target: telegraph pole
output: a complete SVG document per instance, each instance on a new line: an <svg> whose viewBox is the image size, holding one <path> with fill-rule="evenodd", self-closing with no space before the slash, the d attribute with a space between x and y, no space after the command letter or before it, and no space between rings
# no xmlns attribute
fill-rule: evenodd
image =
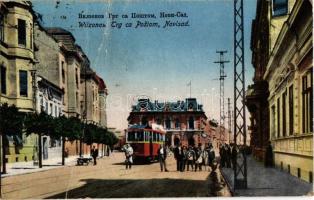
<svg viewBox="0 0 314 200"><path fill-rule="evenodd" d="M228 98L228 131L229 129L228 133L229 141L229 145L231 142L231 107L230 98Z"/></svg>
<svg viewBox="0 0 314 200"><path fill-rule="evenodd" d="M225 63L229 63L229 61L225 60L224 59L224 53L227 53L227 51L216 51L220 56L219 61L215 61L214 63L219 63L220 65L220 74L219 78L220 82L220 127L219 131L220 135L220 142L224 143L225 137L224 139L223 135L225 132L225 122L224 105L224 79L227 77L224 71L224 65Z"/></svg>
<svg viewBox="0 0 314 200"><path fill-rule="evenodd" d="M247 166L245 150L244 149L240 150L237 142L237 138L243 137L244 142L243 144L245 148L246 144L246 123L245 100L245 81L244 58L244 33L243 10L243 0L234 0L234 143L238 153L236 161L236 165L234 168L234 190L239 189L247 189ZM245 152L239 152L243 150Z"/></svg>

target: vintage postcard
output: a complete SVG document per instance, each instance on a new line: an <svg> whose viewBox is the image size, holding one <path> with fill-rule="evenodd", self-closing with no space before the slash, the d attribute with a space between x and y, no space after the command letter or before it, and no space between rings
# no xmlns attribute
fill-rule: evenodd
<svg viewBox="0 0 314 200"><path fill-rule="evenodd" d="M276 196L313 197L313 0L68 0L52 0L12 1L0 0L0 161L1 165L0 188L0 199L158 198L243 197L272 197Z"/></svg>

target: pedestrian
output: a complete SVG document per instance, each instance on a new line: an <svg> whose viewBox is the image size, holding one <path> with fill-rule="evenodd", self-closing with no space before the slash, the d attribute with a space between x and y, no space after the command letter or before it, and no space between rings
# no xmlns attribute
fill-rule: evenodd
<svg viewBox="0 0 314 200"><path fill-rule="evenodd" d="M227 143L225 146L225 152L226 162L226 166L227 168L231 168L231 149L229 145Z"/></svg>
<svg viewBox="0 0 314 200"><path fill-rule="evenodd" d="M174 157L176 160L177 171L181 171L181 167L182 155L182 147L180 143L179 143L175 149L174 150Z"/></svg>
<svg viewBox="0 0 314 200"><path fill-rule="evenodd" d="M208 164L207 162L208 166L212 169L210 170L213 170L213 162L215 158L215 152L213 147L212 144L209 144L208 151Z"/></svg>
<svg viewBox="0 0 314 200"><path fill-rule="evenodd" d="M126 160L125 161L126 165L126 169L131 169L133 161L133 149L130 144L126 144L125 151Z"/></svg>
<svg viewBox="0 0 314 200"><path fill-rule="evenodd" d="M203 148L202 146L202 162L201 166L205 166L204 167L206 171L206 166L208 161L207 160L208 156L208 152L206 151L205 147Z"/></svg>
<svg viewBox="0 0 314 200"><path fill-rule="evenodd" d="M233 168L235 170L237 162L237 149L236 144L233 144L231 155L233 156L231 156Z"/></svg>
<svg viewBox="0 0 314 200"><path fill-rule="evenodd" d="M182 151L181 167L180 170L181 172L185 171L185 165L187 162L187 147L185 146L183 146Z"/></svg>
<svg viewBox="0 0 314 200"><path fill-rule="evenodd" d="M221 144L219 149L220 159L220 166L221 168L225 167L225 160L226 162L225 153L225 149L223 144Z"/></svg>
<svg viewBox="0 0 314 200"><path fill-rule="evenodd" d="M266 149L265 156L265 167L273 167L274 165L273 153L273 149L270 140Z"/></svg>
<svg viewBox="0 0 314 200"><path fill-rule="evenodd" d="M200 171L202 170L202 166L201 166L203 162L202 152L201 145L200 143L197 148L195 145L195 156L196 154L195 159L196 157L195 162L195 167L194 171L196 172L198 167Z"/></svg>
<svg viewBox="0 0 314 200"><path fill-rule="evenodd" d="M91 150L91 155L94 161L94 165L98 164L97 163L96 160L98 156L98 149L94 148L96 147L94 145Z"/></svg>
<svg viewBox="0 0 314 200"><path fill-rule="evenodd" d="M187 171L189 171L189 167L190 165L193 172L194 167L195 157L195 153L192 147L193 146L189 146L187 153Z"/></svg>
<svg viewBox="0 0 314 200"><path fill-rule="evenodd" d="M166 165L167 152L163 145L160 145L160 148L158 150L158 154L160 165L161 171L162 173L164 168L166 173L167 172L168 172Z"/></svg>

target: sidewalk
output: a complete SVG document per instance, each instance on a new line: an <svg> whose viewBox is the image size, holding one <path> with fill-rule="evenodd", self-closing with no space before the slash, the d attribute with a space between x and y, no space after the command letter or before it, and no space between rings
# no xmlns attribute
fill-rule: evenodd
<svg viewBox="0 0 314 200"><path fill-rule="evenodd" d="M61 164L62 160L61 156L60 158L54 158L46 160L43 160L42 165L43 163L43 168L39 168L38 165L34 165L33 161L25 162L7 163L6 168L7 166L7 172L6 174L2 174L1 177L5 177L23 174L32 173L42 171L44 171L60 167L69 166L73 166L76 165L77 161L78 155L74 156L70 156L67 158L65 158L65 165L63 166ZM84 155L84 157L90 157L90 155Z"/></svg>
<svg viewBox="0 0 314 200"><path fill-rule="evenodd" d="M298 178L276 168L265 168L263 163L257 161L251 156L247 156L247 163L248 189L242 190L236 190L233 196L302 196L309 195L311 192L313 195L313 184L304 181ZM228 184L232 188L230 188L233 192L234 171L230 168L223 168L221 171Z"/></svg>

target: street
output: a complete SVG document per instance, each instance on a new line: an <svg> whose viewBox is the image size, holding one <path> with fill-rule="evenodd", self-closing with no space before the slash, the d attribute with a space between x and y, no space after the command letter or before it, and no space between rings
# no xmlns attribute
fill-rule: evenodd
<svg viewBox="0 0 314 200"><path fill-rule="evenodd" d="M90 198L103 198L158 197L205 197L209 196L209 182L208 178L209 174L208 169L200 172L189 171L181 172L176 171L175 161L172 156L167 159L169 172L160 172L159 163L145 164L134 165L131 170L126 170L123 163L124 159L124 153L116 152L109 157L98 159L97 165L81 166L69 166L28 174L5 177L3 180L3 198ZM231 196L226 185L221 194L224 196Z"/></svg>

